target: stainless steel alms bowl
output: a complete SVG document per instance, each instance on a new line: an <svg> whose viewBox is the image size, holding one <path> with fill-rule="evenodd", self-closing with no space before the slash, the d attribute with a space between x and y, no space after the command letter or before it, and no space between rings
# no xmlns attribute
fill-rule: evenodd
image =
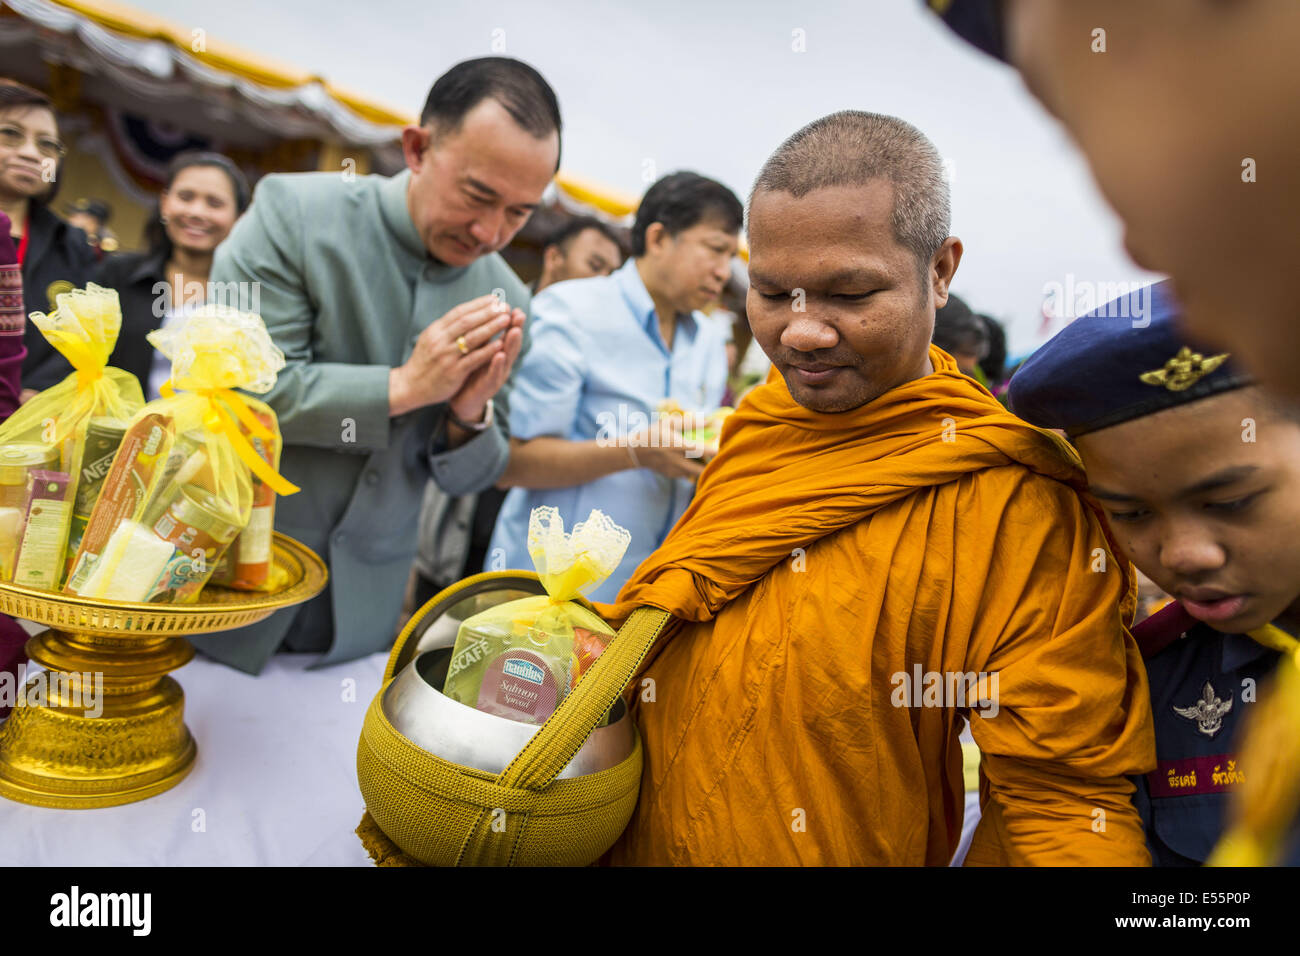
<svg viewBox="0 0 1300 956"><path fill-rule="evenodd" d="M420 748L447 761L497 774L504 770L540 727L489 714L448 698L441 693L460 621L472 611L509 600L523 596L528 592L502 591L492 594L480 594L473 602L463 601L439 614L436 608L418 642L416 656L397 675L384 694L381 705L387 719L397 731ZM596 728L558 778L577 777L609 769L627 759L635 747L634 727L622 699L615 703L608 725Z"/></svg>
<svg viewBox="0 0 1300 956"><path fill-rule="evenodd" d="M420 748L447 761L493 773L501 773L540 728L484 712L448 698L441 693L451 655L451 647L423 652L393 680L382 700L383 711L394 728ZM617 766L631 754L634 746L633 727L621 699L615 705L608 726L596 728L558 778L568 778L594 773Z"/></svg>

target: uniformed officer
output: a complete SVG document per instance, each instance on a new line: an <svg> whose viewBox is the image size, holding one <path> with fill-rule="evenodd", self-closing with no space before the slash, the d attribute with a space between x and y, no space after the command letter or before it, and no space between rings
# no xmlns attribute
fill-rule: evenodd
<svg viewBox="0 0 1300 956"><path fill-rule="evenodd" d="M1165 281L1126 296L1074 321L1030 358L1011 380L1009 393L1012 410L1035 425L1065 430L1083 459L1091 492L1103 507L1123 554L1176 601L1133 630L1146 662L1156 734L1158 769L1137 780L1136 800L1155 865L1197 865L1206 861L1223 833L1231 793L1265 773L1281 782L1279 767L1241 753L1238 728L1275 693L1270 679L1300 629L1300 415L1263 392L1223 353L1206 351L1183 339L1175 323L1179 309ZM1278 832L1256 863L1285 857L1294 834Z"/></svg>

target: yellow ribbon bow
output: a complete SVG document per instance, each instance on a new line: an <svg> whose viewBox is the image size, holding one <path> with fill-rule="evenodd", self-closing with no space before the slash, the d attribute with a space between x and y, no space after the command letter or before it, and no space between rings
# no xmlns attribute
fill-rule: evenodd
<svg viewBox="0 0 1300 956"><path fill-rule="evenodd" d="M255 450L222 406L222 401L233 410L241 423L255 436L267 440L273 438L272 434L256 417L239 394L227 388L188 390L207 399L208 409L204 417L204 425L213 433L224 434L239 457L255 475L280 495L291 495L301 489L275 471ZM160 387L160 394L166 398L174 397L175 390L170 379Z"/></svg>
<svg viewBox="0 0 1300 956"><path fill-rule="evenodd" d="M96 356L88 343L70 333L58 330L50 330L43 333L52 344L57 344L61 353L67 358L77 373L78 381L78 392L83 391L104 377L104 362Z"/></svg>

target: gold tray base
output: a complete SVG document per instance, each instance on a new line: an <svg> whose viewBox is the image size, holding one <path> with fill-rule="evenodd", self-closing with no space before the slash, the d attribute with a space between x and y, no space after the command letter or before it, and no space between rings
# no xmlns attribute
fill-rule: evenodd
<svg viewBox="0 0 1300 956"><path fill-rule="evenodd" d="M0 797L49 808L84 809L121 805L155 796L178 784L194 766L198 748L183 719L184 695L178 682L166 675L192 660L195 648L181 636L229 629L263 619L276 610L308 599L322 590L328 573L318 556L297 542L276 532L272 554L286 585L272 595L206 589L196 605L174 606L91 602L85 599L0 583L0 612L46 624L51 628L27 641L28 657L47 671L28 678L20 700L0 728ZM94 675L92 693L71 683L71 675ZM43 697L27 690L45 681Z"/></svg>
<svg viewBox="0 0 1300 956"><path fill-rule="evenodd" d="M154 796L178 784L191 770L198 752L195 743L183 720L184 694L179 684L170 677L162 677L151 690L113 697L104 694L102 715L86 717L82 710L56 706L16 706L0 729L0 796L35 806L68 809L85 809L121 805ZM36 675L27 684L44 678Z"/></svg>

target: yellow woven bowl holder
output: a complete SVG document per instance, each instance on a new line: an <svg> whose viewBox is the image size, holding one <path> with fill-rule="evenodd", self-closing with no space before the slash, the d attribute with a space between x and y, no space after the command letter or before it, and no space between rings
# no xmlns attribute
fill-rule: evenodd
<svg viewBox="0 0 1300 956"><path fill-rule="evenodd" d="M393 678L414 658L418 632L431 611L451 606L488 582L500 588L517 587L541 593L536 573L503 572L475 575L438 594L415 615L394 643L382 686L366 713L357 754L358 781L372 821L405 856L428 865L586 865L596 861L617 839L629 821L638 797L643 757L639 733L631 754L616 766L594 774L556 780L622 692L671 616L651 607L635 611L575 687L502 773L494 774L448 762L418 747L394 728L382 710L382 698ZM379 862L398 863L383 847L367 846ZM365 837L365 820L358 832Z"/></svg>

